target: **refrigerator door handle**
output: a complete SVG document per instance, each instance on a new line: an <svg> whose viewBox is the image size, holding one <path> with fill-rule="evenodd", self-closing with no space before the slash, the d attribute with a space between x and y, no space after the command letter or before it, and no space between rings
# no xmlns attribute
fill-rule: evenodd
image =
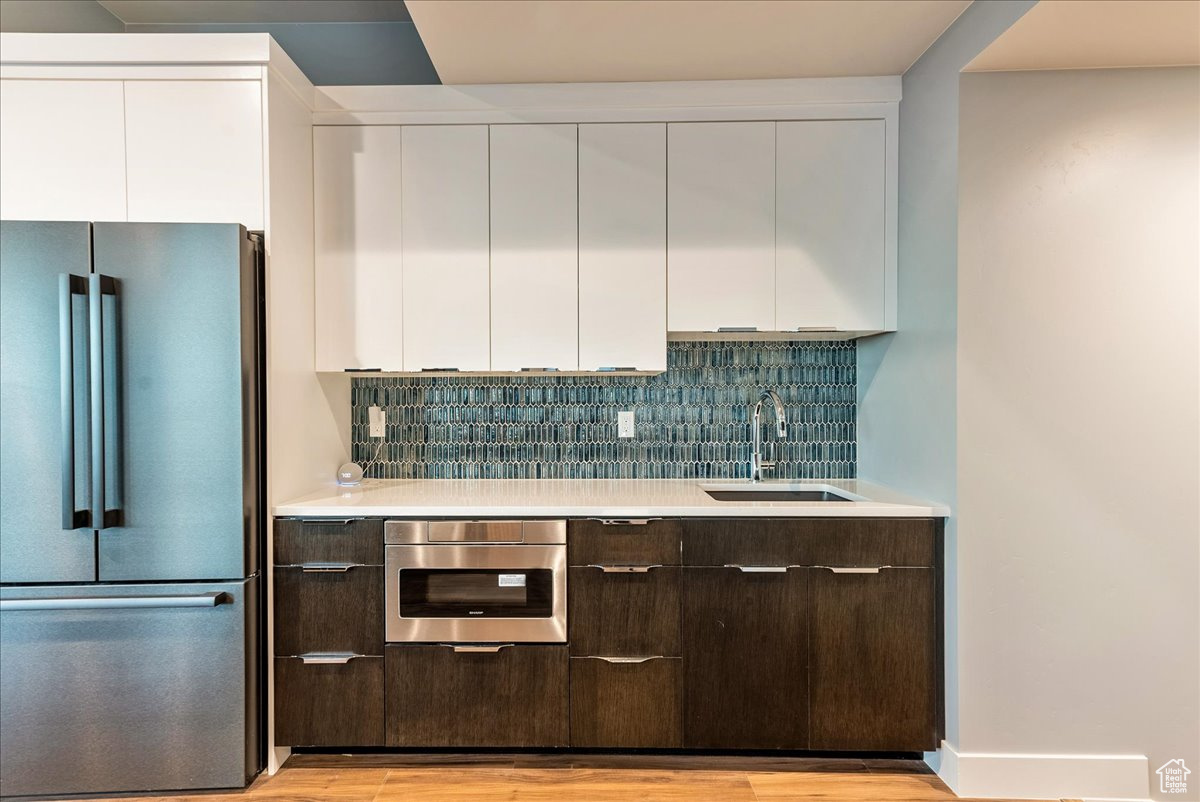
<svg viewBox="0 0 1200 802"><path fill-rule="evenodd" d="M206 608L215 607L230 601L229 594L222 591L188 595L63 597L0 599L0 611L39 611L62 610L163 608L178 608L195 607Z"/></svg>
<svg viewBox="0 0 1200 802"><path fill-rule="evenodd" d="M75 435L74 335L73 296L78 295L86 297L88 290L87 279L81 276L63 273L59 277L59 323L61 454L61 484L62 528L67 531L90 526L90 511L76 509L75 488L76 484Z"/></svg>
<svg viewBox="0 0 1200 802"><path fill-rule="evenodd" d="M119 355L119 320L114 302L114 318L110 322L114 332L112 355L106 353L104 337L105 321L103 310L103 296L108 295L116 301L118 296L116 279L98 274L91 274L88 281L89 317L89 372L91 427L91 525L95 530L121 525L120 494L121 469L118 425L120 410L115 388L119 386L119 366L116 360ZM113 455L114 460L112 481L115 503L111 509L107 504L108 436L114 440ZM113 374L114 397L109 397L106 391L107 367ZM106 411L112 416L111 427L106 419Z"/></svg>

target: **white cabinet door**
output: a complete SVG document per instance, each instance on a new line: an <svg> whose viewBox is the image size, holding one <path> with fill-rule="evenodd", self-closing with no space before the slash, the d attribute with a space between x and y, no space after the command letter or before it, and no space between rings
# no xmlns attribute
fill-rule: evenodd
<svg viewBox="0 0 1200 802"><path fill-rule="evenodd" d="M642 370L666 370L666 127L664 123L579 125L579 368L585 370L609 367L632 367Z"/></svg>
<svg viewBox="0 0 1200 802"><path fill-rule="evenodd" d="M713 331L723 327L750 327L765 331L775 329L775 122L714 122L710 123L672 123L668 127L668 328L672 331Z"/></svg>
<svg viewBox="0 0 1200 802"><path fill-rule="evenodd" d="M885 121L866 119L861 120L778 122L777 127L777 319L780 330L826 326L842 330L885 330Z"/></svg>
<svg viewBox="0 0 1200 802"><path fill-rule="evenodd" d="M261 81L126 81L125 86L126 144L128 192L128 217L129 221L240 223L253 230L264 228L264 183Z"/></svg>
<svg viewBox="0 0 1200 802"><path fill-rule="evenodd" d="M0 87L0 219L126 221L125 136L123 91L121 81L61 81L3 79Z"/></svg>
<svg viewBox="0 0 1200 802"><path fill-rule="evenodd" d="M397 126L314 126L314 190L315 214L316 370L341 371L348 369L403 370L401 211L401 128Z"/></svg>
<svg viewBox="0 0 1200 802"><path fill-rule="evenodd" d="M490 126L491 224L491 290L492 370L507 371L534 368L578 369L578 347L577 125L571 124L496 125Z"/></svg>
<svg viewBox="0 0 1200 802"><path fill-rule="evenodd" d="M410 126L403 128L403 205L404 365L410 371L435 368L455 368L466 371L487 371L490 365L489 206L489 159L488 126Z"/></svg>

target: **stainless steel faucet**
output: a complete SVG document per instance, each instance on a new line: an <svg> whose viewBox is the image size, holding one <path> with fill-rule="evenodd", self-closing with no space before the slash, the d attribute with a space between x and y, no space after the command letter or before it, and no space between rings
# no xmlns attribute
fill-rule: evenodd
<svg viewBox="0 0 1200 802"><path fill-rule="evenodd" d="M779 438L786 438L786 415L782 400L774 390L763 390L753 409L752 418L752 450L750 468L750 482L762 482L762 469L775 467L776 461L763 462L761 452L762 443L761 428L761 414L764 402L769 400L772 404L777 425L777 433Z"/></svg>

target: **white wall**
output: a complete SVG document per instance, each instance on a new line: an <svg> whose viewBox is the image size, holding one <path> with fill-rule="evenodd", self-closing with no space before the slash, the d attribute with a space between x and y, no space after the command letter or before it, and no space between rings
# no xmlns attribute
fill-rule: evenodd
<svg viewBox="0 0 1200 802"><path fill-rule="evenodd" d="M272 72L267 81L266 127L268 168L267 203L267 305L268 503L270 507L334 481L336 467L349 458L349 378L340 375L320 378L315 371L312 140L311 112L286 83ZM268 739L273 745L273 672L268 672ZM270 755L269 771L274 774L287 751L282 749ZM273 628L268 621L266 655L273 654ZM267 568L268 590L272 574ZM268 535L268 556L272 552Z"/></svg>
<svg viewBox="0 0 1200 802"><path fill-rule="evenodd" d="M904 76L900 113L898 273L898 333L860 341L858 349L858 475L955 507L955 397L958 78L961 69L1036 3L1032 0L998 0L972 4ZM958 733L956 631L956 541L953 517L946 528L946 707L947 741L956 742Z"/></svg>
<svg viewBox="0 0 1200 802"><path fill-rule="evenodd" d="M1173 758L1183 758L1192 772L1189 795L1154 797L1200 799L1200 132L1200 68L978 73L962 77L958 316L958 543L960 752L1011 754L1010 769L981 789L964 781L959 793L1036 794L1045 797L1142 795L1129 784ZM1067 769L1022 786L1023 755L1148 755L1149 764L1096 762L1070 785L1061 784Z"/></svg>

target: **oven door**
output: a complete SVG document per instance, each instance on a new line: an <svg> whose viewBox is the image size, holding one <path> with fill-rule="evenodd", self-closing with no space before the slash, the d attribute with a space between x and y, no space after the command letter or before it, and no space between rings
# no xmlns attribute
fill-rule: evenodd
<svg viewBox="0 0 1200 802"><path fill-rule="evenodd" d="M386 637L389 642L483 643L488 642L566 642L566 545L437 545L390 545L386 547Z"/></svg>

